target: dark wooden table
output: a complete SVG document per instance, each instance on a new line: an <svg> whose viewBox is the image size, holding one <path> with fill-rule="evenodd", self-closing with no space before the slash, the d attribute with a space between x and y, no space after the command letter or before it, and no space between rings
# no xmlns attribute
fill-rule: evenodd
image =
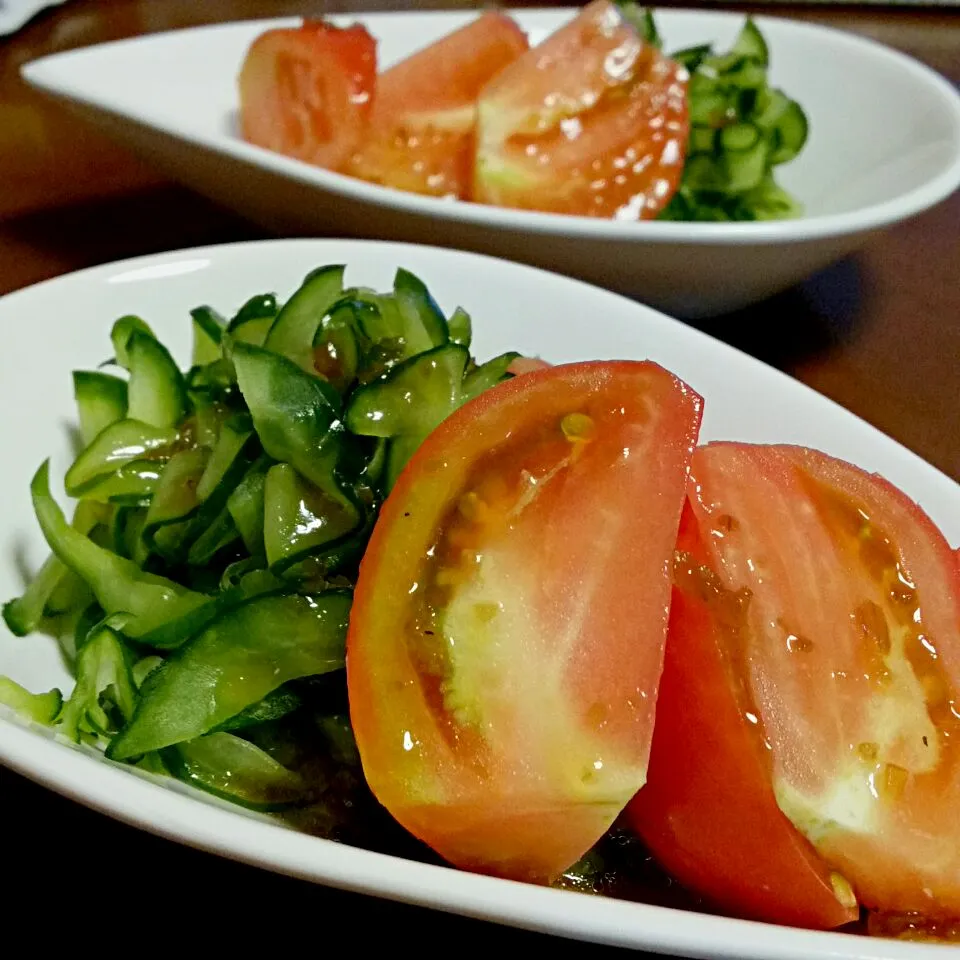
<svg viewBox="0 0 960 960"><path fill-rule="evenodd" d="M141 948L246 950L344 950L379 946L435 954L470 948L514 953L537 950L599 954L614 952L327 890L200 854L123 827L0 770L6 929L19 929L42 943L70 949L77 939L108 952ZM193 245L260 237L262 231L161 178L156 172L25 88L17 75L23 62L51 52L137 34L220 20L382 8L475 7L475 0L348 0L344 4L264 0L74 0L44 13L11 38L0 39L0 294L82 267L124 257ZM960 198L958 193L939 207L886 233L863 252L765 304L710 322L709 331L779 367L846 406L960 481ZM779 5L759 10L825 23L860 33L905 51L960 83L960 12ZM50 905L49 923L17 922L37 897Z"/></svg>

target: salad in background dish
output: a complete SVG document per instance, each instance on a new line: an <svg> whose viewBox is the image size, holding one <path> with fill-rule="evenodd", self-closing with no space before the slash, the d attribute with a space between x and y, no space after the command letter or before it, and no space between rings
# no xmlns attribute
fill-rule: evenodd
<svg viewBox="0 0 960 960"><path fill-rule="evenodd" d="M697 441L704 400L670 372L652 362L598 361L555 366L508 353L480 364L470 353L471 320L461 308L446 317L419 279L399 269L392 292L344 286L342 265L313 271L285 304L270 293L253 297L228 321L208 306L193 310L193 364L184 374L142 318L123 316L112 327L113 369L74 374L82 447L63 479L77 506L69 522L53 497L46 463L30 485L36 516L53 555L2 615L14 634L44 631L58 637L77 681L72 692L33 693L0 680L0 702L115 761L169 776L324 836L495 875L610 895L656 899L779 923L932 939L960 939L960 838L955 813L960 787L960 572L955 553L921 509L885 480L808 448Z"/></svg>
<svg viewBox="0 0 960 960"><path fill-rule="evenodd" d="M405 191L528 210L631 220L744 221L794 217L801 213L798 203L775 182L774 168L799 154L808 132L802 107L768 83L769 50L758 28L749 18L729 52L717 54L709 43L665 54L652 12L631 2L596 0L533 49L516 23L503 12L490 12L377 75L376 40L360 25L340 29L323 21L305 21L300 27L265 31L249 48L239 76L241 131L248 142L367 181Z"/></svg>

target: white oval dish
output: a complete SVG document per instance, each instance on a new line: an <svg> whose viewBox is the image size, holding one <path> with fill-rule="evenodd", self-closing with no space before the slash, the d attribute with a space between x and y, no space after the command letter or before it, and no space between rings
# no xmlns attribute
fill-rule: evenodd
<svg viewBox="0 0 960 960"><path fill-rule="evenodd" d="M0 300L5 349L0 356L0 446L11 453L0 476L0 600L22 590L21 569L35 569L47 552L31 510L28 483L39 462L51 455L56 492L69 460L68 428L74 419L70 371L97 365L106 356L111 321L133 311L143 316L184 363L189 349L189 309L204 302L230 312L253 294L272 290L286 298L310 269L328 262L348 263L348 281L387 288L398 265L413 270L427 283L446 312L461 302L473 315L476 354L482 358L512 348L556 362L588 358L654 358L686 380L706 398L702 437L806 443L881 473L916 498L954 543L960 542L960 487L937 470L837 405L781 373L689 327L614 294L527 267L470 254L419 246L357 241L288 240L193 249L102 266L40 284ZM179 842L308 880L569 937L694 957L745 960L919 960L943 955L934 947L796 930L529 886L377 854L300 834L170 780L153 778L51 737L47 731L26 728L11 719L0 719L0 761L63 794L117 818ZM71 685L53 641L38 636L16 639L0 626L0 671L35 690Z"/></svg>
<svg viewBox="0 0 960 960"><path fill-rule="evenodd" d="M874 232L917 213L945 198L960 184L960 95L944 78L908 57L866 39L811 24L762 17L757 20L771 48L771 80L800 102L811 120L810 140L796 162L777 169L781 181L805 203L806 216L790 221L739 224L633 223L522 212L418 196L361 182L244 143L236 133L236 75L250 41L267 27L296 24L293 20L235 23L152 35L50 56L24 66L26 81L72 104L80 113L190 187L282 234L314 235L332 232L450 246L507 257L578 277L635 296L664 310L690 317L717 314L772 295L862 245ZM380 65L389 65L472 19L475 12L358 15L333 18L337 23L362 22L378 38ZM713 40L726 48L743 23L741 13L666 10L656 13L668 50ZM536 42L574 15L568 10L515 11L514 17Z"/></svg>

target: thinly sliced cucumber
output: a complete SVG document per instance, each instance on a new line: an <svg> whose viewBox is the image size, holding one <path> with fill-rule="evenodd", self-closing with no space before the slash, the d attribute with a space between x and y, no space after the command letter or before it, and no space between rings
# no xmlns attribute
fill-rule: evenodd
<svg viewBox="0 0 960 960"><path fill-rule="evenodd" d="M74 371L73 376L74 393L79 417L81 439L85 447L90 445L93 441L105 428L127 416L127 383L120 378L100 372L84 371Z"/></svg>
<svg viewBox="0 0 960 960"><path fill-rule="evenodd" d="M728 180L727 188L730 192L737 193L748 191L758 186L763 180L767 170L768 148L766 141L758 140L751 148L735 153L729 152L724 155L724 159Z"/></svg>
<svg viewBox="0 0 960 960"><path fill-rule="evenodd" d="M447 344L420 354L394 367L379 379L356 389L350 399L345 416L347 427L356 434L378 437L391 437L403 434L425 435L462 403L462 385L469 354L465 348L454 344Z"/></svg>
<svg viewBox="0 0 960 960"><path fill-rule="evenodd" d="M323 555L353 533L357 528L360 516L360 508L351 502L346 508L341 501L333 499L301 477L290 464L277 464L270 468L266 476L264 491L264 525L263 536L267 561L271 569L278 573L309 556Z"/></svg>
<svg viewBox="0 0 960 960"><path fill-rule="evenodd" d="M203 530L190 547L187 557L187 561L190 565L202 567L210 563L217 554L240 538L239 533L228 510L224 507L209 523L204 525Z"/></svg>
<svg viewBox="0 0 960 960"><path fill-rule="evenodd" d="M79 743L84 733L100 736L109 736L133 716L137 695L136 687L120 634L108 626L93 629L78 653L76 665L76 684L70 697L65 703L58 719L58 728L63 735ZM113 716L104 706L106 698L119 716Z"/></svg>
<svg viewBox="0 0 960 960"><path fill-rule="evenodd" d="M130 359L129 354L129 343L134 333L140 332L150 336L154 336L153 332L147 323L137 316L128 315L118 319L114 324L111 331L111 340L113 345L115 360L117 364L129 370Z"/></svg>
<svg viewBox="0 0 960 960"><path fill-rule="evenodd" d="M69 525L49 491L49 462L44 462L30 485L36 515L48 544L61 561L86 581L106 613L126 612L132 617L124 631L129 636L142 637L178 618L194 612L208 602L208 598L184 588L170 580L143 571L135 564L98 545Z"/></svg>
<svg viewBox="0 0 960 960"><path fill-rule="evenodd" d="M264 553L264 490L266 474L270 464L269 458L261 457L249 468L240 482L229 495L227 502L227 508L247 550L255 557L262 557Z"/></svg>
<svg viewBox="0 0 960 960"><path fill-rule="evenodd" d="M711 190L722 191L727 187L727 178L722 165L718 160L708 154L696 154L688 159L684 172L684 183L687 188L695 191L700 190L707 191Z"/></svg>
<svg viewBox="0 0 960 960"><path fill-rule="evenodd" d="M284 356L308 372L313 368L313 340L319 325L330 308L343 294L343 277L345 269L344 265L331 265L313 271L280 311L270 328L263 345L266 349Z"/></svg>
<svg viewBox="0 0 960 960"><path fill-rule="evenodd" d="M193 639L170 656L145 682L133 720L112 740L106 755L117 760L128 759L204 735L290 680L329 672L344 667L346 629L352 595L344 591L331 591L314 595L263 595L226 611Z"/></svg>
<svg viewBox="0 0 960 960"><path fill-rule="evenodd" d="M147 547L165 557L172 558L178 555L188 528L188 521L199 509L200 502L198 494L199 486L210 456L209 451L203 447L176 453L166 465L144 520L142 536Z"/></svg>
<svg viewBox="0 0 960 960"><path fill-rule="evenodd" d="M467 402L498 383L508 378L508 370L513 361L519 358L520 354L516 352L508 352L498 356L475 368L463 379L463 402Z"/></svg>
<svg viewBox="0 0 960 960"><path fill-rule="evenodd" d="M147 506L160 481L165 465L164 461L149 459L138 459L122 465L113 473L104 477L95 484L84 490L82 494L83 499L95 501L105 504L120 504L130 506Z"/></svg>
<svg viewBox="0 0 960 960"><path fill-rule="evenodd" d="M191 312L193 336L192 365L204 365L214 362L221 357L221 343L225 327L225 321L216 311L207 306L196 307Z"/></svg>
<svg viewBox="0 0 960 960"><path fill-rule="evenodd" d="M233 717L225 721L216 728L216 732L230 732L244 729L281 718L300 708L304 702L303 698L291 685L287 684L269 693L260 701L249 706Z"/></svg>
<svg viewBox="0 0 960 960"><path fill-rule="evenodd" d="M472 339L472 321L470 315L463 308L458 306L447 321L450 342L466 348L470 347Z"/></svg>
<svg viewBox="0 0 960 960"><path fill-rule="evenodd" d="M75 584L77 576L54 555L50 555L29 583L22 595L4 604L2 610L3 620L15 636L25 636L38 628L45 617L65 613L84 603ZM97 524L106 519L106 511L100 505L81 501L77 506L71 526L80 534L87 535ZM60 590L66 590L69 596L61 595Z"/></svg>
<svg viewBox="0 0 960 960"><path fill-rule="evenodd" d="M760 131L750 123L738 123L722 128L719 137L721 150L736 152L741 152L752 149L758 142L760 138Z"/></svg>
<svg viewBox="0 0 960 960"><path fill-rule="evenodd" d="M358 334L362 327L361 316L375 309L368 304L351 298L346 298L333 305L318 327L313 343L313 372L322 377L342 393L355 381L362 358Z"/></svg>
<svg viewBox="0 0 960 960"><path fill-rule="evenodd" d="M223 424L233 416L231 410L222 402L213 398L204 390L189 390L188 395L194 411L192 421L192 430L194 439L197 445L211 450L218 444Z"/></svg>
<svg viewBox="0 0 960 960"><path fill-rule="evenodd" d="M715 89L707 93L691 99L689 107L689 116L691 124L712 127L720 126L725 120L729 119L732 113L728 96Z"/></svg>
<svg viewBox="0 0 960 960"><path fill-rule="evenodd" d="M137 689L141 687L151 672L162 664L164 658L154 655L149 655L135 662L131 668L131 672L134 683Z"/></svg>
<svg viewBox="0 0 960 960"><path fill-rule="evenodd" d="M755 124L764 131L772 130L791 102L789 98L781 91L776 89L768 89L761 92L757 98L754 111L750 119Z"/></svg>
<svg viewBox="0 0 960 960"><path fill-rule="evenodd" d="M699 153L713 153L717 146L718 135L718 131L714 128L703 126L692 126L690 130L688 146L688 153L691 155Z"/></svg>
<svg viewBox="0 0 960 960"><path fill-rule="evenodd" d="M329 384L304 372L287 359L263 349L237 343L234 358L241 389L249 407L262 447L274 460L288 463L326 495L341 504L345 510L355 509L351 500L342 490L337 474L337 469L345 441L343 424L340 418L340 397Z"/></svg>
<svg viewBox="0 0 960 960"><path fill-rule="evenodd" d="M128 387L128 417L158 427L176 427L183 418L186 407L186 386L182 374L166 348L152 336L138 331L130 336L127 343L128 360L130 375Z"/></svg>
<svg viewBox="0 0 960 960"><path fill-rule="evenodd" d="M139 567L143 566L151 552L143 541L142 534L146 518L147 508L143 507L120 505L115 509L109 544L115 553L132 561Z"/></svg>
<svg viewBox="0 0 960 960"><path fill-rule="evenodd" d="M242 417L227 421L223 424L218 441L211 454L205 470L197 486L197 499L202 502L208 500L225 482L232 488L243 477L250 460L250 456L257 446L249 417Z"/></svg>
<svg viewBox="0 0 960 960"><path fill-rule="evenodd" d="M136 460L156 459L156 465L160 466L166 458L166 452L178 439L178 432L171 428L154 426L136 420L126 419L112 424L103 430L95 439L77 458L68 470L65 479L65 485L68 495L75 497L82 496L116 472L119 468Z"/></svg>
<svg viewBox="0 0 960 960"><path fill-rule="evenodd" d="M706 58L712 55L712 45L708 44L701 44L676 51L670 54L670 58L685 68L690 74L694 74Z"/></svg>
<svg viewBox="0 0 960 960"><path fill-rule="evenodd" d="M426 286L418 277L401 267L396 273L394 285L394 293L399 311L404 324L403 336L409 353L417 353L445 344L449 338L446 320Z"/></svg>
<svg viewBox="0 0 960 960"><path fill-rule="evenodd" d="M62 694L57 688L41 694L32 693L8 677L0 676L0 704L7 706L25 719L44 725L52 725L61 708Z"/></svg>
<svg viewBox="0 0 960 960"><path fill-rule="evenodd" d="M794 159L806 143L809 126L805 113L797 102L791 101L778 118L773 129L774 141L770 161L772 165L779 165Z"/></svg>
<svg viewBox="0 0 960 960"><path fill-rule="evenodd" d="M748 17L742 29L730 51L732 55L751 58L764 67L769 66L769 50L765 40L752 18Z"/></svg>
<svg viewBox="0 0 960 960"><path fill-rule="evenodd" d="M263 344L280 309L274 294L254 296L244 304L229 324L228 331L233 340L252 344L258 346Z"/></svg>
<svg viewBox="0 0 960 960"><path fill-rule="evenodd" d="M164 750L162 760L176 777L205 791L242 806L259 811L275 811L303 801L307 795L307 785L300 775L282 766L267 753L249 741L229 733L217 732Z"/></svg>

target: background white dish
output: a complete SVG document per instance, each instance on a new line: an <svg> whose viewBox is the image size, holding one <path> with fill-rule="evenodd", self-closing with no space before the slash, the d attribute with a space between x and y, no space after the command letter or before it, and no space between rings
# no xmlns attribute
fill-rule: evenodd
<svg viewBox="0 0 960 960"><path fill-rule="evenodd" d="M80 113L184 183L279 233L299 235L335 232L472 249L527 262L592 281L685 316L709 316L776 293L862 244L872 233L940 201L960 184L960 96L946 80L908 57L866 40L822 27L772 18L757 18L772 50L771 79L802 103L811 120L811 138L798 160L780 170L781 181L807 205L807 215L799 220L760 224L623 223L520 212L414 196L330 173L244 143L235 133L236 75L251 40L268 27L297 21L259 21L190 29L97 46L41 59L24 67L26 81L73 104ZM333 18L341 23L363 22L378 39L381 65L388 65L477 16L473 12L374 14ZM740 13L664 10L657 14L668 50L706 41L729 45L744 21ZM571 10L516 11L516 19L536 42L574 14Z"/></svg>
<svg viewBox="0 0 960 960"><path fill-rule="evenodd" d="M29 506L28 481L39 463L51 455L56 494L69 457L67 429L74 419L70 370L98 365L109 352L108 334L114 318L133 311L144 317L184 363L189 350L189 308L207 302L227 314L254 293L272 290L286 298L311 268L329 262L347 263L349 281L387 288L398 265L420 274L447 312L460 302L473 314L476 352L482 358L512 347L557 362L596 357L651 357L676 372L707 398L702 437L808 443L880 472L915 496L955 544L960 538L960 487L910 452L823 397L760 362L645 307L578 282L502 261L423 246L329 240L264 242L195 249L107 265L43 283L0 300L0 324L6 340L0 361L0 447L10 453L0 476L0 600L20 592L22 566L33 571L47 552ZM916 960L943 955L936 948L787 929L522 885L379 855L298 834L170 780L154 780L52 739L47 733L0 719L0 761L49 787L129 823L194 846L305 879L557 934L690 956L744 960L806 960L819 956L842 960ZM36 690L70 684L53 642L37 636L17 639L0 626L0 672Z"/></svg>

